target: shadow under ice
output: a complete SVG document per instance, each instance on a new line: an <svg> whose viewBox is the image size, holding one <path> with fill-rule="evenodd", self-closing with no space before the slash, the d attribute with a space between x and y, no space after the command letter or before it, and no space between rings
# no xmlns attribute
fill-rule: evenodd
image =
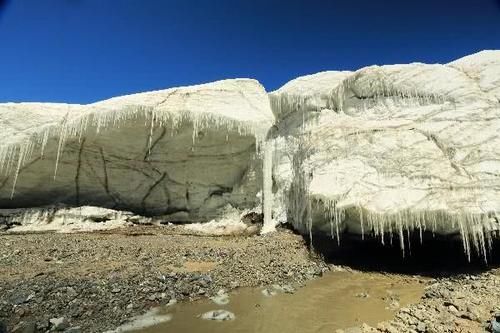
<svg viewBox="0 0 500 333"><path fill-rule="evenodd" d="M410 242L405 241L405 253L401 251L398 237L394 236L391 242L387 240L385 245L381 243L379 238L367 236L362 240L360 236L343 234L339 245L336 240L324 235L312 235L312 246L315 252L320 255L329 263L347 266L357 270L407 274L414 274L433 277L444 277L463 274L479 273L500 266L500 240L493 241L492 247L485 259L472 251L470 261L464 252L463 245L460 239L433 236L431 232L424 235L421 243L418 233L410 234ZM310 239L305 236L307 243L311 244Z"/></svg>

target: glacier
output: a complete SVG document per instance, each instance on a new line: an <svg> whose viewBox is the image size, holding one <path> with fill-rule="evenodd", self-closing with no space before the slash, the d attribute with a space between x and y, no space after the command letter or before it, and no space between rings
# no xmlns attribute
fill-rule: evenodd
<svg viewBox="0 0 500 333"><path fill-rule="evenodd" d="M278 120L271 137L275 141L277 157L274 174L280 203L275 205L275 215L289 222L304 233L327 233L338 240L343 232L377 235L383 243L397 235L402 251L409 245L409 233L429 231L446 235L457 234L462 237L465 252L470 258L471 248L485 257L494 235L498 235L500 203L500 156L498 152L500 127L500 51L484 51L444 65L415 63L404 65L370 66L354 72L324 72L295 79L270 94L271 105Z"/></svg>
<svg viewBox="0 0 500 333"><path fill-rule="evenodd" d="M58 204L73 206L97 206L128 211L147 216L164 216L166 221L192 221L209 219L217 216L218 210L228 204L238 208L250 208L259 204L257 193L262 189L261 162L258 156L261 144L274 120L264 88L255 80L235 79L188 87L177 88L118 97L87 105L31 103L0 103L0 207L4 209L48 206Z"/></svg>
<svg viewBox="0 0 500 333"><path fill-rule="evenodd" d="M227 222L222 213L228 206L241 210L260 209L264 215L263 232L272 232L279 223L291 223L295 229L311 237L318 233L329 235L340 243L342 233L377 236L384 243L397 239L403 252L409 245L411 232L461 236L466 255L474 251L485 257L494 237L499 237L500 182L500 51L483 51L445 64L411 64L371 66L354 71L328 71L297 78L268 94L260 83L251 79L236 79L124 96L86 105L38 103L0 103L0 210L43 207L59 204L71 206L96 206L146 216L158 216L173 222L210 222L211 229L218 218Z"/></svg>

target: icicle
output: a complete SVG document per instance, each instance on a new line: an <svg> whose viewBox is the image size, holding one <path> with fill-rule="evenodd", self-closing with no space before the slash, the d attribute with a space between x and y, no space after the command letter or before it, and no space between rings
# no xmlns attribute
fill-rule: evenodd
<svg viewBox="0 0 500 333"><path fill-rule="evenodd" d="M404 238L403 225L400 212L398 213L396 217L396 223L398 228L400 241L400 246L402 253L403 258L405 255L405 245Z"/></svg>
<svg viewBox="0 0 500 333"><path fill-rule="evenodd" d="M151 154L152 142L152 140L154 131L155 119L155 113L153 112L151 112L151 121L149 134L148 141L148 159Z"/></svg>
<svg viewBox="0 0 500 333"><path fill-rule="evenodd" d="M366 239L365 238L364 224L363 217L363 213L362 208L358 203L358 207L360 222L361 228L362 240Z"/></svg>
<svg viewBox="0 0 500 333"><path fill-rule="evenodd" d="M274 145L272 141L268 141L264 143L263 171L263 203L264 223L262 233L270 232L275 230L275 224L272 218L273 198L272 185L273 155L273 151Z"/></svg>
<svg viewBox="0 0 500 333"><path fill-rule="evenodd" d="M43 157L46 145L47 145L49 134L49 130L45 130L43 134L43 137L41 145L41 149L40 156Z"/></svg>
<svg viewBox="0 0 500 333"><path fill-rule="evenodd" d="M23 145L19 148L18 161L14 177L13 185L12 187L11 194L10 198L12 199L14 195L18 177L25 155L25 146Z"/></svg>
<svg viewBox="0 0 500 333"><path fill-rule="evenodd" d="M66 128L64 125L63 128L60 134L60 135L57 152L56 160L55 165L54 175L53 177L55 181L57 173L58 169L58 166L61 156L63 149L66 133Z"/></svg>
<svg viewBox="0 0 500 333"><path fill-rule="evenodd" d="M308 200L307 203L307 210L309 213L307 216L307 225L309 233L309 237L311 248L313 243L312 222L312 217L310 212L312 211L311 206L311 200Z"/></svg>

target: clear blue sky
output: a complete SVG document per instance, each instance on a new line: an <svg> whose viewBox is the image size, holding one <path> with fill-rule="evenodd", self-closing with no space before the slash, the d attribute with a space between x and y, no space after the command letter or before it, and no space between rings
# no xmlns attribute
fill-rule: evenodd
<svg viewBox="0 0 500 333"><path fill-rule="evenodd" d="M415 61L435 63L448 61L484 49L500 49L500 0L301 0L25 0L0 0L0 66L0 101L42 101L86 103L122 94L237 77L257 78L270 91L297 76L325 70L355 69L372 64L405 63Z"/></svg>

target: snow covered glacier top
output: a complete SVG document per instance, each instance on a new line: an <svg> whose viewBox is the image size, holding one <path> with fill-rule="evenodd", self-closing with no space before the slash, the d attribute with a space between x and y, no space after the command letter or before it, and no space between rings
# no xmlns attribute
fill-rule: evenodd
<svg viewBox="0 0 500 333"><path fill-rule="evenodd" d="M227 123L234 122L252 132L264 132L272 125L274 118L270 111L264 88L256 80L248 79L233 79L192 86L166 89L117 97L86 105L55 103L0 103L0 149L17 144L30 137L45 131L50 127L54 127L55 131L61 130L61 124L68 126L83 126L92 118L91 122L100 123L104 127L108 122L117 123L122 118L132 117L139 112L154 112L158 121L162 118L168 118L175 123L185 117L202 122L211 119Z"/></svg>
<svg viewBox="0 0 500 333"><path fill-rule="evenodd" d="M432 98L453 102L475 100L496 101L500 100L500 51L484 51L462 58L445 65L416 63L397 65L371 66L360 69L354 72L344 71L328 71L296 78L270 94L273 111L277 118L282 118L292 111L298 111L298 108L316 111L327 108L335 109L343 107L345 101L354 97L359 100L385 95L393 95L405 98Z"/></svg>

